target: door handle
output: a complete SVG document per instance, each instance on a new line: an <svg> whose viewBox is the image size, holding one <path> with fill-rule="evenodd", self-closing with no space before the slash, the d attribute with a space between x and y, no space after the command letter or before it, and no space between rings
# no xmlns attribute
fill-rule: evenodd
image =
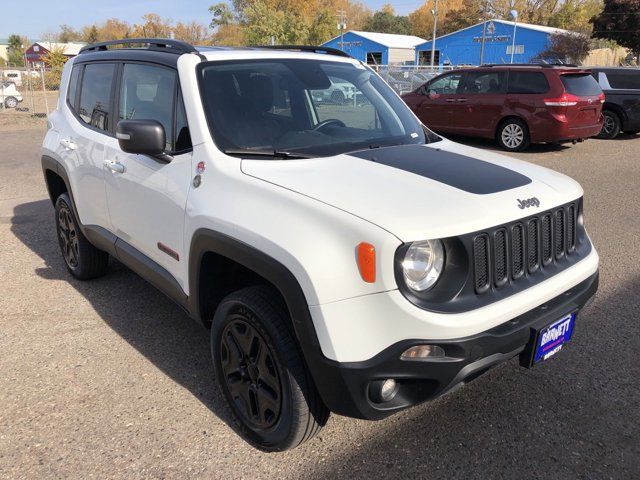
<svg viewBox="0 0 640 480"><path fill-rule="evenodd" d="M70 139L62 139L61 138L60 143L65 149L71 150L75 150L77 148L77 144Z"/></svg>
<svg viewBox="0 0 640 480"><path fill-rule="evenodd" d="M450 98L445 100L447 101L445 102L449 103L453 103L456 102L456 99Z"/></svg>
<svg viewBox="0 0 640 480"><path fill-rule="evenodd" d="M105 167L113 173L124 173L125 171L125 166L118 162L117 161L105 160L103 163Z"/></svg>
<svg viewBox="0 0 640 480"><path fill-rule="evenodd" d="M457 100L459 103L463 103L467 101L467 99L466 98L462 98Z"/></svg>

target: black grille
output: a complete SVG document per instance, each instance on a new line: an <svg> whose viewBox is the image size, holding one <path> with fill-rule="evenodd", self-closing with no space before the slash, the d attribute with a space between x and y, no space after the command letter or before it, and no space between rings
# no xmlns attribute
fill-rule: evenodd
<svg viewBox="0 0 640 480"><path fill-rule="evenodd" d="M481 293L489 288L489 241L487 235L480 235L475 238L473 243L474 265L474 270L475 288L478 293Z"/></svg>
<svg viewBox="0 0 640 480"><path fill-rule="evenodd" d="M554 240L555 252L556 258L560 258L564 253L565 228L564 227L564 210L559 210L555 212Z"/></svg>
<svg viewBox="0 0 640 480"><path fill-rule="evenodd" d="M498 289L508 283L517 281L526 275L531 275L546 268L556 268L554 264L563 261L563 257L576 251L578 237L577 232L578 203L573 203L551 212L545 212L539 215L508 226L501 226L475 236L472 245L475 291L481 294L493 287Z"/></svg>
<svg viewBox="0 0 640 480"><path fill-rule="evenodd" d="M553 253L552 248L553 239L552 234L552 228L551 215L547 214L542 217L541 224L542 248L542 253L543 265L548 265L552 261L552 257Z"/></svg>
<svg viewBox="0 0 640 480"><path fill-rule="evenodd" d="M512 228L511 251L512 277L513 279L517 279L524 274L524 231L522 225L518 224Z"/></svg>
<svg viewBox="0 0 640 480"><path fill-rule="evenodd" d="M538 219L531 219L527 225L527 261L528 271L531 273L536 271L539 265L539 258Z"/></svg>
<svg viewBox="0 0 640 480"><path fill-rule="evenodd" d="M508 281L508 267L507 250L506 229L500 229L496 231L494 238L494 244L495 258L494 263L495 285L499 287Z"/></svg>

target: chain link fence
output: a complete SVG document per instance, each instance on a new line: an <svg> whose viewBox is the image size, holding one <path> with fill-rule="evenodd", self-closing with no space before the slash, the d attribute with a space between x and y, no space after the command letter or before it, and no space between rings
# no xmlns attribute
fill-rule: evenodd
<svg viewBox="0 0 640 480"><path fill-rule="evenodd" d="M413 91L435 76L446 71L452 70L456 67L450 66L434 66L433 68L429 66L403 65L370 65L399 95Z"/></svg>
<svg viewBox="0 0 640 480"><path fill-rule="evenodd" d="M12 118L16 119L25 117L44 118L54 109L57 101L60 80L59 74L43 68L23 67L19 68L4 67L0 69L0 115L5 123Z"/></svg>

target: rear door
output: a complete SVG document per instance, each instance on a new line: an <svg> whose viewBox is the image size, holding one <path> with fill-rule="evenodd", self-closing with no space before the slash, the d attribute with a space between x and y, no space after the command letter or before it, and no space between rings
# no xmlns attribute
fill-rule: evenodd
<svg viewBox="0 0 640 480"><path fill-rule="evenodd" d="M567 120L571 123L572 127L591 126L598 123L602 107L601 96L603 92L598 83L590 73L584 72L579 73L564 73L559 76L561 80L568 98L568 103L571 104L575 102L575 105L569 105L566 111Z"/></svg>
<svg viewBox="0 0 640 480"><path fill-rule="evenodd" d="M423 93L422 98L416 105L416 114L426 126L435 130L446 132L456 132L458 117L457 113L459 108L458 101L460 97L459 89L461 88L464 72L453 72L439 77L426 84Z"/></svg>
<svg viewBox="0 0 640 480"><path fill-rule="evenodd" d="M457 103L459 107L456 117L457 127L462 134L469 135L487 136L493 137L498 122L502 117L506 96L507 71L491 70L467 72Z"/></svg>

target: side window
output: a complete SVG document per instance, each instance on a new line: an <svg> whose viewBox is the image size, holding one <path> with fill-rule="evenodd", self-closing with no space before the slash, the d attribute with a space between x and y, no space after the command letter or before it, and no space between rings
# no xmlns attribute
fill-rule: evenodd
<svg viewBox="0 0 640 480"><path fill-rule="evenodd" d="M607 72L606 75L608 80L611 87L615 89L640 89L640 74L637 72L626 71L628 72Z"/></svg>
<svg viewBox="0 0 640 480"><path fill-rule="evenodd" d="M173 150L176 152L180 152L188 150L192 148L192 144L187 120L183 98L181 92L178 92L178 96L176 110L175 148Z"/></svg>
<svg viewBox="0 0 640 480"><path fill-rule="evenodd" d="M549 88L549 85L545 75L541 72L513 71L509 72L508 89L508 93L529 94L540 94L548 92Z"/></svg>
<svg viewBox="0 0 640 480"><path fill-rule="evenodd" d="M71 105L74 110L76 109L76 95L78 90L78 86L79 78L81 72L82 66L78 65L73 67L69 82L67 97L68 104Z"/></svg>
<svg viewBox="0 0 640 480"><path fill-rule="evenodd" d="M162 124L166 135L166 150L173 151L173 121L174 103L176 88L176 75L175 71L163 67L139 64L124 64L119 99L119 120L130 119L147 119L156 120Z"/></svg>
<svg viewBox="0 0 640 480"><path fill-rule="evenodd" d="M360 89L348 80L342 78L329 76L330 83L327 89L309 90L309 94L316 112L318 124L328 120L336 120L337 125L342 124L346 127L369 131L379 131L381 127L375 107L370 103Z"/></svg>
<svg viewBox="0 0 640 480"><path fill-rule="evenodd" d="M506 72L497 72L469 72L466 77L464 90L462 91L466 94L492 94L504 93L506 90Z"/></svg>
<svg viewBox="0 0 640 480"><path fill-rule="evenodd" d="M99 63L101 64L90 64L86 65L82 81L78 114L85 123L94 127L105 131L110 128L110 124L112 112L110 112L111 104L111 93L115 70L115 64Z"/></svg>
<svg viewBox="0 0 640 480"><path fill-rule="evenodd" d="M463 75L462 73L452 73L444 76L428 84L427 91L429 92L433 91L439 94L456 94L458 87Z"/></svg>

